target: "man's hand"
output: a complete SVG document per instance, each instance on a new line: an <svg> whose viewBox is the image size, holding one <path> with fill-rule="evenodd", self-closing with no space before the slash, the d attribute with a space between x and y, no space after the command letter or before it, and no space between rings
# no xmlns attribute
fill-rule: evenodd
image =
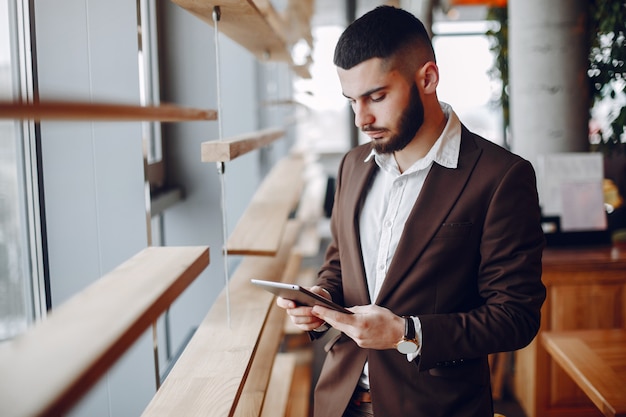
<svg viewBox="0 0 626 417"><path fill-rule="evenodd" d="M387 349L394 349L397 342L403 337L404 333L405 322L403 318L394 314L388 309L372 304L368 305L356 306L348 309L356 314L351 315L338 312L331 309L320 306L313 307L311 313L321 321L326 322L336 329L344 333L355 341L359 347L365 348L382 350Z"/></svg>
<svg viewBox="0 0 626 417"><path fill-rule="evenodd" d="M311 331L319 327L324 324L324 320L317 317L312 314L312 307L304 306L297 306L293 300L286 299L281 297L277 297L276 303L280 307L286 310L287 314L295 325L302 330L307 331ZM327 291L318 286L314 286L308 290L330 300L330 296Z"/></svg>

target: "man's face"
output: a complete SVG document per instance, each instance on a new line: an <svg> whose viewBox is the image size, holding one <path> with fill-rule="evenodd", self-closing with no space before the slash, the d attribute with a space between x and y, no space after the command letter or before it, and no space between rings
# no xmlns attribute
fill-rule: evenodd
<svg viewBox="0 0 626 417"><path fill-rule="evenodd" d="M424 121L424 110L417 86L414 82L409 82L397 71L393 70L389 71L385 70L381 59L375 58L364 62L348 70L338 68L338 73L344 95L350 100L355 116L355 125L370 137L374 148L380 153L390 153L401 150L414 138Z"/></svg>

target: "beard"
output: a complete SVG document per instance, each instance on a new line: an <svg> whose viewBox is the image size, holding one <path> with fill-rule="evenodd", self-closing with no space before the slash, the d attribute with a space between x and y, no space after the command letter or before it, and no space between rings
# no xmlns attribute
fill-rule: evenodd
<svg viewBox="0 0 626 417"><path fill-rule="evenodd" d="M403 149L412 141L416 134L423 124L424 120L424 108L416 84L413 84L410 92L408 105L404 110L399 120L398 127L398 133L385 141L372 140L372 145L378 154L389 154ZM367 127L362 131L373 130L380 130L376 127Z"/></svg>

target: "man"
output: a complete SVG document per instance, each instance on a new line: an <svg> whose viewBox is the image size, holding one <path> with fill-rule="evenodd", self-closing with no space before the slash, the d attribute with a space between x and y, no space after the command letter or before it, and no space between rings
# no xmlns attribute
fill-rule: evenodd
<svg viewBox="0 0 626 417"><path fill-rule="evenodd" d="M293 301L279 298L277 304L286 309L293 322L316 337L331 326L339 333L326 344L327 355L316 388L314 404L315 417L368 416L384 417L493 416L488 359L490 353L515 350L526 346L537 334L545 289L541 282L541 257L544 244L534 172L530 163L465 129L450 106L439 102L436 93L439 75L431 43L423 24L408 12L382 5L352 23L338 40L334 58L344 96L351 102L356 124L372 141L348 152L340 164L331 223L332 239L313 291L349 308L355 314L344 314L326 308L296 306Z"/></svg>

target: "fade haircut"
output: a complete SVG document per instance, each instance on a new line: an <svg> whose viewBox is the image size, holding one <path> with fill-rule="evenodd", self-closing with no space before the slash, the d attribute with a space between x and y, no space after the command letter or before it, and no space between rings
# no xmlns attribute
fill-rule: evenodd
<svg viewBox="0 0 626 417"><path fill-rule="evenodd" d="M435 55L429 35L422 22L413 15L405 10L389 6L379 6L362 16L349 25L340 37L336 46L334 54L334 64L338 67L347 70L363 62L373 58L380 58L396 67L401 65L413 68L417 65L422 65L428 61L435 61ZM401 59L406 62L400 64Z"/></svg>

